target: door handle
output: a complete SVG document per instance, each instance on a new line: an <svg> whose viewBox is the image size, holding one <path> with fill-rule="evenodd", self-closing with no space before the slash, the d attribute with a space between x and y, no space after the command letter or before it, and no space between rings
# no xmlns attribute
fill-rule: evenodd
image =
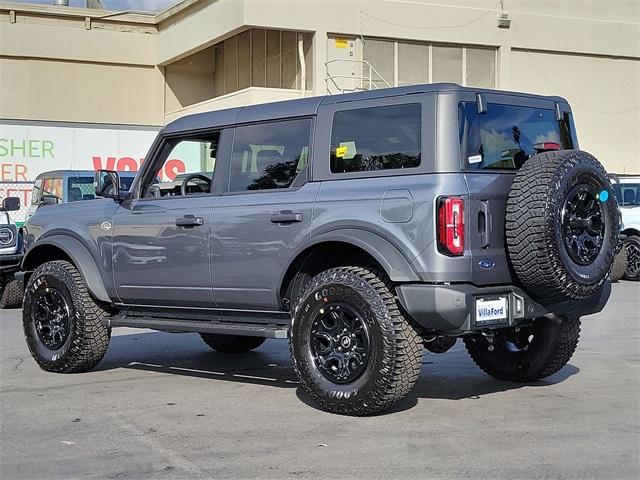
<svg viewBox="0 0 640 480"><path fill-rule="evenodd" d="M290 210L284 210L279 212L272 215L270 221L273 223L282 223L303 222L303 214L300 212L293 212Z"/></svg>
<svg viewBox="0 0 640 480"><path fill-rule="evenodd" d="M492 225L491 213L489 208L489 204L486 200L480 202L479 219L479 229L481 244L481 248L487 248L490 246Z"/></svg>
<svg viewBox="0 0 640 480"><path fill-rule="evenodd" d="M182 217L175 220L175 226L188 228L198 226L202 226L204 223L204 219L201 217L196 217L193 215L186 215Z"/></svg>

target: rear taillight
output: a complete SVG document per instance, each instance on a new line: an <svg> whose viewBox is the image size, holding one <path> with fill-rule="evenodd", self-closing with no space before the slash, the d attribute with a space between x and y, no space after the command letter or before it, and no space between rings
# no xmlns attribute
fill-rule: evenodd
<svg viewBox="0 0 640 480"><path fill-rule="evenodd" d="M443 253L450 255L462 255L464 252L464 202L462 198L458 197L440 197L437 202L438 212L438 240L439 250Z"/></svg>

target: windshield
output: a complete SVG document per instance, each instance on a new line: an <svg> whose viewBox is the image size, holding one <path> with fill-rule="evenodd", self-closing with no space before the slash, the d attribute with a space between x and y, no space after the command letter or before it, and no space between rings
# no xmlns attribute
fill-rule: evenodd
<svg viewBox="0 0 640 480"><path fill-rule="evenodd" d="M82 200L88 200L96 198L94 180L95 182L94 176L79 176L77 177L69 177L68 182L68 201L71 202ZM120 189L128 191L135 177L133 174L129 176L120 176Z"/></svg>
<svg viewBox="0 0 640 480"><path fill-rule="evenodd" d="M613 190L619 205L623 206L640 205L640 183L618 183L613 185Z"/></svg>

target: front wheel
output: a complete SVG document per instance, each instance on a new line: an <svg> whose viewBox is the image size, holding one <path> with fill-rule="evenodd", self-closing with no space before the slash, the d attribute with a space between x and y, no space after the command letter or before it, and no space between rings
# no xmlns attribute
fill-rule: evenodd
<svg viewBox="0 0 640 480"><path fill-rule="evenodd" d="M290 340L290 347L295 370L302 387L319 407L330 412L347 415L362 416L384 411L406 395L414 385L419 375L422 356L422 340L397 305L390 282L384 273L361 267L351 266L330 269L314 277L295 305Z"/></svg>
<svg viewBox="0 0 640 480"><path fill-rule="evenodd" d="M554 319L542 318L536 319L532 325L506 329L496 330L493 336L487 336L476 334L464 337L465 346L472 359L485 373L500 380L515 382L532 382L549 376L557 372L567 364L577 347L580 331L580 319L572 317L559 317Z"/></svg>
<svg viewBox="0 0 640 480"><path fill-rule="evenodd" d="M60 373L87 372L98 364L106 352L110 340L111 330L100 322L108 314L91 296L77 268L69 261L57 260L45 263L36 269L30 278L25 290L23 306L23 328L28 347L33 357L43 370Z"/></svg>

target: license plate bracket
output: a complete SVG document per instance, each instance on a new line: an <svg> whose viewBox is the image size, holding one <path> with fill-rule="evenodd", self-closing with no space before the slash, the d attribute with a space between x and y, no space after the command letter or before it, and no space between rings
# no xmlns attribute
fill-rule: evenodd
<svg viewBox="0 0 640 480"><path fill-rule="evenodd" d="M474 322L477 327L500 325L504 324L509 325L509 298L508 294L499 295L475 297L474 302Z"/></svg>

